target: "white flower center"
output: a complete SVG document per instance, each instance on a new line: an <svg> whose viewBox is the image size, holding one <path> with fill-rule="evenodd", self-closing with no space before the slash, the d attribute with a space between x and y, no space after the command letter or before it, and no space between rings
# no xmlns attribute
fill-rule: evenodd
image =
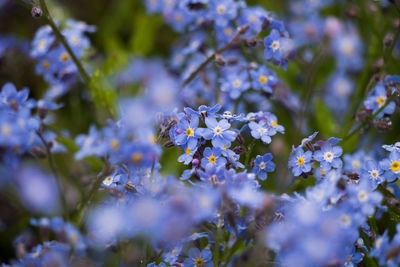
<svg viewBox="0 0 400 267"><path fill-rule="evenodd" d="M348 227L350 226L352 221L350 216L346 214L344 214L340 217L340 221L343 226Z"/></svg>
<svg viewBox="0 0 400 267"><path fill-rule="evenodd" d="M361 167L361 162L358 160L353 160L352 163L352 167L357 170L358 169Z"/></svg>
<svg viewBox="0 0 400 267"><path fill-rule="evenodd" d="M267 131L267 129L262 127L261 126L258 130L258 132L262 135L264 135Z"/></svg>
<svg viewBox="0 0 400 267"><path fill-rule="evenodd" d="M280 42L278 41L273 41L270 47L274 52L280 48Z"/></svg>
<svg viewBox="0 0 400 267"><path fill-rule="evenodd" d="M113 177L111 176L106 177L103 181L103 184L107 186L111 185L113 181Z"/></svg>
<svg viewBox="0 0 400 267"><path fill-rule="evenodd" d="M218 5L216 9L218 14L220 15L224 15L226 12L226 6L221 4L219 5Z"/></svg>
<svg viewBox="0 0 400 267"><path fill-rule="evenodd" d="M4 124L1 129L1 132L3 136L9 136L11 133L11 128L6 124Z"/></svg>
<svg viewBox="0 0 400 267"><path fill-rule="evenodd" d="M368 194L365 190L361 190L358 194L357 196L360 202L366 202L368 199Z"/></svg>
<svg viewBox="0 0 400 267"><path fill-rule="evenodd" d="M217 136L221 135L223 131L221 127L219 126L218 126L213 129L214 135L218 135Z"/></svg>
<svg viewBox="0 0 400 267"><path fill-rule="evenodd" d="M239 88L241 85L243 83L239 80L235 80L233 83L233 87L235 88Z"/></svg>
<svg viewBox="0 0 400 267"><path fill-rule="evenodd" d="M266 167L266 163L263 161L259 164L259 168L262 170L264 170Z"/></svg>
<svg viewBox="0 0 400 267"><path fill-rule="evenodd" d="M333 153L329 151L325 152L323 156L325 161L329 162L330 163L331 163L334 157Z"/></svg>
<svg viewBox="0 0 400 267"><path fill-rule="evenodd" d="M371 178L375 179L379 178L379 171L375 169L373 170L372 170L369 172L371 177Z"/></svg>
<svg viewBox="0 0 400 267"><path fill-rule="evenodd" d="M340 48L343 54L345 54L347 56L351 56L353 55L355 51L355 47L353 42L349 39L347 38L343 40L340 45Z"/></svg>

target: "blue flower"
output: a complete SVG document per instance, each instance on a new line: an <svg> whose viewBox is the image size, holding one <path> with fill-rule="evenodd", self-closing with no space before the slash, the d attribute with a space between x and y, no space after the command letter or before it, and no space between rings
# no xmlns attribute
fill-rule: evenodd
<svg viewBox="0 0 400 267"><path fill-rule="evenodd" d="M171 131L175 131L177 135L175 137L174 141L176 145L182 146L188 144L189 144L189 146L193 148L197 143L199 137L197 129L199 121L199 118L195 116L192 116L189 122L186 118L182 118L175 127L172 128Z"/></svg>
<svg viewBox="0 0 400 267"><path fill-rule="evenodd" d="M267 153L266 155L260 156L258 155L255 160L255 165L253 169L253 172L256 173L261 180L266 180L267 178L267 173L265 172L271 172L275 170L275 165L272 161L273 156L272 155L271 153Z"/></svg>
<svg viewBox="0 0 400 267"><path fill-rule="evenodd" d="M205 120L205 124L206 124L208 128L199 128L199 132L204 139L208 140L212 140L212 143L214 147L223 148L225 144L226 146L230 146L230 143L236 139L237 134L235 131L229 130L231 126L229 122L227 120L223 119L218 122L215 118L211 118L207 117Z"/></svg>
<svg viewBox="0 0 400 267"><path fill-rule="evenodd" d="M321 150L315 152L314 157L315 160L320 162L320 166L322 170L327 171L331 169L332 167L337 168L341 168L342 166L342 162L340 158L339 157L342 153L343 151L341 147L337 146L332 147L330 144L327 143L321 147Z"/></svg>
<svg viewBox="0 0 400 267"><path fill-rule="evenodd" d="M380 109L386 103L387 99L387 95L385 85L381 82L379 82L368 95L368 96L364 102L364 107L368 110L369 110L373 113L374 113ZM395 110L396 105L394 102L390 102L382 111L377 116L377 118L382 118L384 114L388 114L388 115L392 114Z"/></svg>
<svg viewBox="0 0 400 267"><path fill-rule="evenodd" d="M311 171L312 166L311 161L312 157L312 153L313 152L309 151L304 152L302 148L298 146L298 148L292 150L289 160L289 168L292 168L292 172L294 176L298 176L302 174L303 173L307 173Z"/></svg>
<svg viewBox="0 0 400 267"><path fill-rule="evenodd" d="M184 153L178 158L178 162L184 162L185 165L187 165L192 161L193 157L197 150L197 144L195 143L191 143L193 144L188 143L188 144L184 146Z"/></svg>
<svg viewBox="0 0 400 267"><path fill-rule="evenodd" d="M261 66L256 70L251 70L250 73L251 76L253 81L252 83L252 87L257 90L261 90L260 89L269 94L273 94L273 88L278 84L278 80L275 73L271 70L267 69L265 66Z"/></svg>
<svg viewBox="0 0 400 267"><path fill-rule="evenodd" d="M390 154L388 159L384 159L378 163L380 166L385 172L384 176L388 182L391 182L398 178L400 178L400 152L396 151L392 151Z"/></svg>
<svg viewBox="0 0 400 267"><path fill-rule="evenodd" d="M270 128L265 121L260 121L257 123L253 121L252 120L249 124L249 127L251 131L251 135L255 138L257 139L261 139L264 143L268 144L271 143L270 130Z"/></svg>
<svg viewBox="0 0 400 267"><path fill-rule="evenodd" d="M360 210L365 216L370 216L374 213L375 207L379 205L382 200L382 196L380 192L376 191L373 191L368 181L362 180L357 184L350 184L348 187L349 200L349 204L352 205L353 210Z"/></svg>
<svg viewBox="0 0 400 267"><path fill-rule="evenodd" d="M184 267L209 267L213 266L213 262L211 261L212 255L211 251L209 249L205 249L200 252L200 250L196 248L190 248L189 251L189 257L184 261L183 266Z"/></svg>
<svg viewBox="0 0 400 267"><path fill-rule="evenodd" d="M222 153L222 151L220 148L216 147L215 147L212 149L208 147L204 149L203 156L204 156L201 162L201 167L206 168L207 165L210 164L215 164L217 168L218 167L223 166L226 164L226 159L222 157L220 157Z"/></svg>
<svg viewBox="0 0 400 267"><path fill-rule="evenodd" d="M368 180L370 183L372 188L374 189L380 184L384 181L383 171L375 160L369 160L367 161L366 161L360 173L360 178L363 179Z"/></svg>
<svg viewBox="0 0 400 267"><path fill-rule="evenodd" d="M198 109L198 111L196 111L190 108L186 107L184 110L186 114L201 117L216 117L216 113L221 109L221 105L217 104L216 105L212 107L204 106L206 105L201 105Z"/></svg>
<svg viewBox="0 0 400 267"><path fill-rule="evenodd" d="M290 39L285 37L281 37L280 33L276 30L272 30L269 36L264 39L265 51L265 58L271 61L275 64L283 67L286 71L288 63L288 60L293 58L295 54L295 47L293 41Z"/></svg>
<svg viewBox="0 0 400 267"><path fill-rule="evenodd" d="M235 1L231 0L212 0L214 1L210 1L208 14L210 20L214 20L216 25L222 27L228 25L229 21L233 19L237 16L238 5Z"/></svg>
<svg viewBox="0 0 400 267"><path fill-rule="evenodd" d="M250 87L250 83L248 80L248 76L247 72L242 72L238 74L228 74L226 78L221 79L221 91L229 93L229 96L233 99L238 99L242 92L247 91Z"/></svg>

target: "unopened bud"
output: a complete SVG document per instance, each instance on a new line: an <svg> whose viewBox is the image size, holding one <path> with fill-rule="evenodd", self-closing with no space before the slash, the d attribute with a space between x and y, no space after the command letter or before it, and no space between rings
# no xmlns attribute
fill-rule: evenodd
<svg viewBox="0 0 400 267"><path fill-rule="evenodd" d="M197 158L196 158L192 160L192 165L198 165L200 162L201 161Z"/></svg>
<svg viewBox="0 0 400 267"><path fill-rule="evenodd" d="M244 140L243 136L239 133L236 138L236 141L240 144L244 144Z"/></svg>
<svg viewBox="0 0 400 267"><path fill-rule="evenodd" d="M347 173L343 173L351 180L358 181L359 179L360 178L358 173L354 172L345 172Z"/></svg>
<svg viewBox="0 0 400 267"><path fill-rule="evenodd" d="M384 45L388 47L392 45L394 41L394 37L393 33L388 33L385 37L383 43Z"/></svg>
<svg viewBox="0 0 400 267"><path fill-rule="evenodd" d="M371 115L371 112L367 110L364 109L364 110L359 111L356 115L357 120L361 122L366 122L370 119Z"/></svg>
<svg viewBox="0 0 400 267"><path fill-rule="evenodd" d="M250 28L250 26L251 25L248 24L238 27L238 33L242 35L245 34Z"/></svg>
<svg viewBox="0 0 400 267"><path fill-rule="evenodd" d="M345 12L345 14L349 17L357 17L359 13L359 8L357 6L353 5L349 7L348 7Z"/></svg>
<svg viewBox="0 0 400 267"><path fill-rule="evenodd" d="M243 153L244 151L243 147L242 146L238 146L234 148L233 151L237 154L239 155Z"/></svg>
<svg viewBox="0 0 400 267"><path fill-rule="evenodd" d="M400 27L400 19L395 19L393 23L393 26L395 29L399 29Z"/></svg>
<svg viewBox="0 0 400 267"><path fill-rule="evenodd" d="M41 120L42 118L42 120L46 118L48 111L48 109L42 107L40 109L39 107L38 113Z"/></svg>
<svg viewBox="0 0 400 267"><path fill-rule="evenodd" d="M375 127L379 130L382 131L386 131L390 130L392 126L392 122L390 120L380 119L382 120L378 120L374 122Z"/></svg>
<svg viewBox="0 0 400 267"><path fill-rule="evenodd" d="M262 24L262 30L266 30L270 25L271 21L267 18L265 19L264 20Z"/></svg>
<svg viewBox="0 0 400 267"><path fill-rule="evenodd" d="M38 146L34 146L31 151L35 156L41 159L42 159L46 158L47 154L46 151L42 148Z"/></svg>
<svg viewBox="0 0 400 267"><path fill-rule="evenodd" d="M255 47L257 45L258 41L256 37L252 37L245 40L245 42L246 46L249 47Z"/></svg>
<svg viewBox="0 0 400 267"><path fill-rule="evenodd" d="M216 54L215 57L215 61L218 65L223 66L227 65L226 64L226 61L224 57L222 55L218 54Z"/></svg>
<svg viewBox="0 0 400 267"><path fill-rule="evenodd" d="M42 10L38 7L33 7L31 11L31 13L32 17L36 18L40 18L43 14Z"/></svg>
<svg viewBox="0 0 400 267"><path fill-rule="evenodd" d="M174 142L170 140L166 142L165 142L163 146L166 148L171 148L175 146Z"/></svg>
<svg viewBox="0 0 400 267"><path fill-rule="evenodd" d="M383 58L381 58L379 59L373 63L373 68L375 72L379 72L382 68L384 64L384 62Z"/></svg>

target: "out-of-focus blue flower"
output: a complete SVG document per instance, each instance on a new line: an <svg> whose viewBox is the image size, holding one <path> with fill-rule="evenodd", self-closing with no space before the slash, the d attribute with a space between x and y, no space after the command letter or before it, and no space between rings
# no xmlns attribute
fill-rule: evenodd
<svg viewBox="0 0 400 267"><path fill-rule="evenodd" d="M262 27L264 20L268 18L268 14L265 9L264 9L260 7L256 6L254 7L247 7L241 10L240 16L238 20L239 26L248 25L250 26L250 29L247 35L248 36L254 35L260 33L262 29Z"/></svg>
<svg viewBox="0 0 400 267"><path fill-rule="evenodd" d="M273 94L273 88L277 85L278 81L276 75L273 71L268 69L264 66L260 66L257 70L251 70L250 73L253 81L252 82L252 87L257 90L261 90L260 89L269 94Z"/></svg>
<svg viewBox="0 0 400 267"><path fill-rule="evenodd" d="M248 81L249 77L247 72L242 72L238 74L232 73L234 74L228 74L226 78L222 78L221 81L221 91L224 92L229 93L229 96L233 99L238 99L242 93L250 88L250 82Z"/></svg>
<svg viewBox="0 0 400 267"><path fill-rule="evenodd" d="M229 22L235 18L236 18L238 9L238 3L233 0L213 0L215 1L210 1L208 8L208 13L209 19L215 21L215 25L222 27L227 26Z"/></svg>
<svg viewBox="0 0 400 267"><path fill-rule="evenodd" d="M58 211L60 207L59 198L59 193L55 179L55 178L49 176L38 169L31 167L24 167L17 173L16 178L17 186L19 193L24 205L29 209L35 212L43 214L54 214Z"/></svg>
<svg viewBox="0 0 400 267"><path fill-rule="evenodd" d="M254 163L255 165L253 169L253 172L256 173L261 180L266 180L267 178L267 172L271 172L275 170L275 165L272 161L272 157L273 158L271 153L268 153L262 156L257 156Z"/></svg>
<svg viewBox="0 0 400 267"><path fill-rule="evenodd" d="M289 165L289 168L292 168L292 172L294 176L298 176L302 174L303 173L307 173L311 171L312 166L311 161L312 157L312 153L313 152L309 151L304 152L302 148L298 147L299 148L293 148L292 152L291 152L288 165Z"/></svg>
<svg viewBox="0 0 400 267"><path fill-rule="evenodd" d="M350 184L347 189L349 194L349 202L354 210L360 210L363 215L367 216L371 216L374 212L375 208L379 205L382 200L382 196L380 192L375 191L371 188L370 184L367 180L363 180L356 184Z"/></svg>
<svg viewBox="0 0 400 267"><path fill-rule="evenodd" d="M346 70L352 70L357 71L361 69L363 65L363 57L362 59L363 51L363 46L361 41L358 35L355 31L342 31L341 33L335 36L332 42L332 48L334 53L337 58L336 62L337 62L339 69Z"/></svg>
<svg viewBox="0 0 400 267"><path fill-rule="evenodd" d="M184 267L198 267L200 266L209 267L213 266L213 262L211 261L212 255L211 251L208 249L203 249L201 252L199 249L195 248L190 248L189 251L189 257L184 261L183 266Z"/></svg>
<svg viewBox="0 0 400 267"><path fill-rule="evenodd" d="M264 39L265 51L265 58L271 61L278 66L282 66L285 70L287 69L288 61L294 57L296 52L296 49L292 40L285 37L281 37L280 33L276 30L272 30L269 36Z"/></svg>

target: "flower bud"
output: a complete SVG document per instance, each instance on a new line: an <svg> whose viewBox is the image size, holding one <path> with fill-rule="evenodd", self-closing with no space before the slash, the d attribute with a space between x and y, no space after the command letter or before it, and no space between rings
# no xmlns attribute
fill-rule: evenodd
<svg viewBox="0 0 400 267"><path fill-rule="evenodd" d="M171 148L175 146L174 142L170 140L168 141L165 143L164 142L164 147L167 148Z"/></svg>
<svg viewBox="0 0 400 267"><path fill-rule="evenodd" d="M215 61L218 65L223 66L227 65L226 64L226 61L224 57L222 55L218 54L216 54L215 57Z"/></svg>
<svg viewBox="0 0 400 267"><path fill-rule="evenodd" d="M266 30L270 25L271 21L267 18L265 19L264 20L262 24L262 30Z"/></svg>
<svg viewBox="0 0 400 267"><path fill-rule="evenodd" d="M392 45L394 41L394 37L393 33L388 33L384 38L383 45L384 43L384 46L388 47Z"/></svg>
<svg viewBox="0 0 400 267"><path fill-rule="evenodd" d="M43 14L42 10L38 7L33 7L31 11L31 14L33 18L40 18Z"/></svg>
<svg viewBox="0 0 400 267"><path fill-rule="evenodd" d="M248 24L238 27L238 33L242 35L245 34L250 28L250 26L251 25Z"/></svg>
<svg viewBox="0 0 400 267"><path fill-rule="evenodd" d="M44 120L46 118L48 111L48 109L43 107L41 107L40 109L39 107L38 113L41 120Z"/></svg>
<svg viewBox="0 0 400 267"><path fill-rule="evenodd" d="M244 144L244 140L243 136L239 133L237 136L235 141L236 141L240 144Z"/></svg>
<svg viewBox="0 0 400 267"><path fill-rule="evenodd" d="M192 161L192 165L196 166L199 165L200 161L198 158L194 158Z"/></svg>
<svg viewBox="0 0 400 267"><path fill-rule="evenodd" d="M47 157L47 155L46 151L42 148L38 146L34 146L31 151L35 156L41 159L43 159Z"/></svg>
<svg viewBox="0 0 400 267"><path fill-rule="evenodd" d="M382 131L386 131L390 130L392 126L392 122L390 120L380 119L382 120L378 120L374 122L375 127L379 130Z"/></svg>

